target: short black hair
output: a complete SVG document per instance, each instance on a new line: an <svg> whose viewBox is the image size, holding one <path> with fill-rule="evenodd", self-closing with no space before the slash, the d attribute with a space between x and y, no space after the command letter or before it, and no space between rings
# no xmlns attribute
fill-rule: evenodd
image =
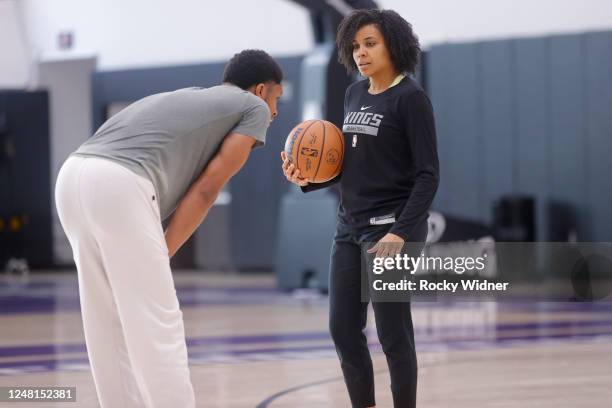
<svg viewBox="0 0 612 408"><path fill-rule="evenodd" d="M353 59L353 43L356 34L363 26L371 24L376 25L384 39L386 47L389 51L392 63L399 72L415 73L421 51L419 41L410 24L396 12L392 10L383 10L372 9L368 10L355 10L344 18L339 26L336 39L338 54L338 60L350 73L359 71Z"/></svg>
<svg viewBox="0 0 612 408"><path fill-rule="evenodd" d="M248 49L236 54L230 59L225 68L223 74L223 82L231 83L238 86L243 89L247 89L253 85L272 81L278 84L282 83L283 75L282 70L277 62L263 50Z"/></svg>

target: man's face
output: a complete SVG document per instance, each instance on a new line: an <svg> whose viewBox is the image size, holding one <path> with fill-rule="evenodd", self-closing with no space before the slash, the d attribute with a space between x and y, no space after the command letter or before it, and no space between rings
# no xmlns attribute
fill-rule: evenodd
<svg viewBox="0 0 612 408"><path fill-rule="evenodd" d="M265 101L267 104L271 113L270 122L278 115L278 111L277 106L279 100L283 93L283 89L282 85L272 82L268 82L263 84L258 84L255 89L255 94Z"/></svg>

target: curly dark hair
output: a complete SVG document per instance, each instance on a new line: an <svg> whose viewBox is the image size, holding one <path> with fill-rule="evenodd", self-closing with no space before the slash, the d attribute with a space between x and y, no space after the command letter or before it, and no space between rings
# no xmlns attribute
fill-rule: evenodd
<svg viewBox="0 0 612 408"><path fill-rule="evenodd" d="M369 10L356 10L345 17L339 25L336 40L339 62L344 65L349 73L359 71L353 59L353 43L357 31L366 25L375 24L383 37L395 68L400 72L414 73L419 60L421 50L418 38L409 23L396 12L392 10L383 10L371 9Z"/></svg>
<svg viewBox="0 0 612 408"><path fill-rule="evenodd" d="M234 55L227 64L224 70L222 81L234 84L245 90L254 85L271 81L277 84L281 83L283 79L283 73L278 63L269 55L263 50L248 49Z"/></svg>

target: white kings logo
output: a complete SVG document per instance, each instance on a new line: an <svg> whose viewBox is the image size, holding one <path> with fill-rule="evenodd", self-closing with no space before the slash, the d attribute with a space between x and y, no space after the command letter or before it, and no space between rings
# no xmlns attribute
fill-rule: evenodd
<svg viewBox="0 0 612 408"><path fill-rule="evenodd" d="M360 133L375 136L377 136L380 124L384 116L380 114L375 114L367 112L351 112L344 118L343 132L350 133Z"/></svg>

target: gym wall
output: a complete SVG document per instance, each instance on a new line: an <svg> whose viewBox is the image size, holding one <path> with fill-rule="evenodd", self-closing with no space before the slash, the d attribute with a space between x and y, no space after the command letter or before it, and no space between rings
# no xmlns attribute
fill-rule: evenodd
<svg viewBox="0 0 612 408"><path fill-rule="evenodd" d="M43 60L89 55L98 55L101 70L135 67L174 65L226 59L239 49L251 47L264 48L274 55L302 55L310 51L314 45L308 12L290 0L230 0L220 1L175 0L171 2L159 0L89 0L85 2L77 0L19 0L33 51ZM504 38L612 28L612 3L608 0L468 0L459 2L452 0L407 1L403 0L379 0L380 7L394 9L411 22L425 47L447 41L483 40L489 38ZM73 50L57 52L57 35L66 30L75 34Z"/></svg>
<svg viewBox="0 0 612 408"><path fill-rule="evenodd" d="M26 28L22 22L20 11L16 2L12 1L0 1L0 89L8 89L21 88L29 84L31 73L30 66L31 52L26 41Z"/></svg>
<svg viewBox="0 0 612 408"><path fill-rule="evenodd" d="M438 142L441 167L441 182L434 206L445 213L487 223L492 221L492 203L505 194L522 194L535 196L537 204L537 240L566 240L563 231L552 230L550 220L574 223L579 241L609 241L612 237L612 215L609 211L612 195L609 183L612 166L610 155L612 151L612 88L609 81L612 68L612 31L521 39L438 45L431 48L427 60L428 89L434 106L438 130Z"/></svg>

